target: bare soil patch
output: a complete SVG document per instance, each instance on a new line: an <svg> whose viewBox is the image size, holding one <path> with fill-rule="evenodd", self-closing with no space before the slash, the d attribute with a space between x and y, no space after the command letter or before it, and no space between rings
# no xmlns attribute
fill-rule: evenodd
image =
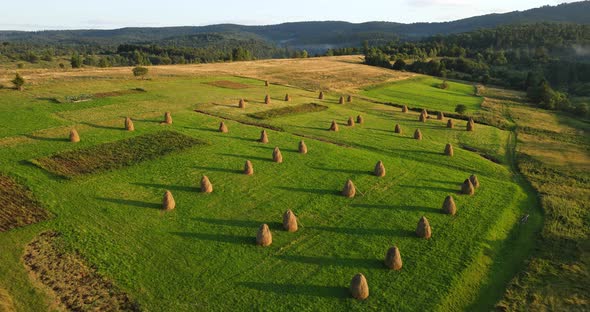
<svg viewBox="0 0 590 312"><path fill-rule="evenodd" d="M27 188L17 182L11 177L0 175L0 197L2 200L2 205L0 211L0 233L14 228L36 223L48 219L50 215L33 197L32 192Z"/></svg>

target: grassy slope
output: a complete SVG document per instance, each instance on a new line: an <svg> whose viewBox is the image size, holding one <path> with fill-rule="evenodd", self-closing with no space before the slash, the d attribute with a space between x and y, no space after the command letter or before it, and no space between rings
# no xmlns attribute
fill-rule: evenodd
<svg viewBox="0 0 590 312"><path fill-rule="evenodd" d="M454 112L455 106L459 104L464 104L467 108L467 114L472 113L480 108L482 98L473 96L474 92L474 86L448 81L449 88L444 90L437 87L443 82L440 79L428 76L419 76L414 78L402 81L378 85L367 88L360 94L383 101L409 105L409 107L418 107L449 112Z"/></svg>
<svg viewBox="0 0 590 312"><path fill-rule="evenodd" d="M151 310L176 310L245 308L354 309L392 307L400 309L443 309L451 297L461 305L470 304L479 294L473 289L495 276L467 274L471 262L479 260L483 252L492 258L501 250L503 238L516 220L526 196L512 179L509 169L457 148L455 158L446 158L441 153L446 142L475 145L502 157L508 133L482 126L474 133L466 133L460 120L457 130L447 130L441 122L418 123L416 114L402 114L390 107L360 102L344 107L332 103L328 111L278 118L271 123L284 126L287 131L336 141L353 147L349 148L308 139L309 155L296 154L298 138L289 133L269 132L271 143L265 146L255 142L261 129L228 121L230 134L215 133L219 119L190 111L196 106L234 118L247 118L235 106L239 97L250 99L247 112L261 111L264 89L257 80L222 78L257 85L251 89L235 90L210 87L202 82L214 79L160 79L156 81L111 80L74 81L66 88L57 83L47 83L23 94L3 90L1 110L26 111L20 124L7 117L3 136L36 132L29 138L0 140L12 148L0 151L0 170L23 178L44 204L58 216L53 220L0 235L1 246L11 246L0 255L0 287L7 289L20 309L38 311L46 299L29 283L19 258L24 244L45 228L63 232L68 243ZM98 174L73 182L56 181L37 168L20 162L60 151L112 141L163 129L157 123L163 110L172 110L175 123L171 129L211 142L211 146L201 147L113 172ZM36 96L67 95L74 89L84 94L138 86L145 87L150 92L75 104L50 104L32 99ZM454 193L468 174L477 173L483 186L473 198L456 196L459 212L455 218L439 214L444 196ZM273 108L313 101L314 93L272 85ZM373 295L366 303L347 299L347 286L352 275L360 271L367 275ZM405 265L402 272L386 272L380 263L389 245L399 245ZM367 124L335 133L325 131L331 119L342 121L361 111ZM288 234L279 230L280 215L288 206L300 217L302 231ZM275 243L267 249L252 246L256 229L263 221L270 224ZM421 214L429 218L435 234L430 242L414 238L412 233ZM173 190L178 206L176 211L164 214L158 210L164 188ZM336 195L348 177L353 179L364 195L351 200ZM195 192L201 174L210 176L216 192L207 196ZM63 141L71 125L76 123L83 141L76 146ZM381 180L368 174L377 160L383 159L389 174ZM279 165L269 162L273 146L281 146L286 163ZM132 134L118 129L127 115L134 117L137 131ZM253 161L256 173L252 178L238 174L247 158ZM401 137L392 135L393 121L399 121L407 132ZM426 138L420 142L408 138L418 125ZM289 104L280 101L287 90L295 99ZM331 95L326 102L333 103L338 99ZM472 280L465 286L458 280Z"/></svg>

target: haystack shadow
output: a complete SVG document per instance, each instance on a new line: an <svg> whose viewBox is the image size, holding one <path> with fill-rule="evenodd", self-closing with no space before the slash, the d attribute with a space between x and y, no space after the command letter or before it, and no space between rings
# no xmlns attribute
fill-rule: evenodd
<svg viewBox="0 0 590 312"><path fill-rule="evenodd" d="M307 193L311 194L330 195L340 195L340 191L332 189L318 189L300 188L294 187L276 186L275 188L288 191L295 192Z"/></svg>
<svg viewBox="0 0 590 312"><path fill-rule="evenodd" d="M355 235L370 236L384 236L407 237L413 237L415 232L401 229L389 229L367 228L354 228L338 227L316 226L307 226L308 229L323 231L341 234Z"/></svg>
<svg viewBox="0 0 590 312"><path fill-rule="evenodd" d="M270 292L281 295L298 295L328 298L335 298L344 299L348 297L348 288L344 287L324 286L315 285L293 284L262 283L262 282L242 282L237 285L265 292Z"/></svg>
<svg viewBox="0 0 590 312"><path fill-rule="evenodd" d="M391 210L403 210L411 212L415 212L418 211L428 213L443 213L439 208L420 206L397 205L372 204L352 204L351 207L358 208L380 209Z"/></svg>
<svg viewBox="0 0 590 312"><path fill-rule="evenodd" d="M383 260L373 259L351 258L320 257L305 256L289 255L281 255L276 258L287 261L307 264L322 265L331 266L350 267L355 268L378 269L383 268Z"/></svg>
<svg viewBox="0 0 590 312"><path fill-rule="evenodd" d="M157 209L161 209L163 204L159 203L147 202L135 200L124 199L114 198L96 197L94 198L103 201L113 203L124 206L131 206L145 208Z"/></svg>
<svg viewBox="0 0 590 312"><path fill-rule="evenodd" d="M199 187L181 186L175 185L171 185L152 183L146 183L136 182L131 184L146 187L159 189L164 190L178 191L191 192L195 192L199 190Z"/></svg>
<svg viewBox="0 0 590 312"><path fill-rule="evenodd" d="M240 236L236 235L216 234L199 233L191 232L169 232L172 234L183 238L190 239L202 240L242 245L253 245L256 241L255 236Z"/></svg>

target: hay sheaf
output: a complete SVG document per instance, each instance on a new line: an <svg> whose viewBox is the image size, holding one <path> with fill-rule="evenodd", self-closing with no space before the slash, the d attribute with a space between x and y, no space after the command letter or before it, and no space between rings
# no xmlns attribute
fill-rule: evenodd
<svg viewBox="0 0 590 312"><path fill-rule="evenodd" d="M418 140L422 140L422 134L420 130L418 129L416 129L414 135L414 139Z"/></svg>
<svg viewBox="0 0 590 312"><path fill-rule="evenodd" d="M444 118L444 113L441 111L439 111L437 115L437 120L443 120Z"/></svg>
<svg viewBox="0 0 590 312"><path fill-rule="evenodd" d="M162 123L167 124L169 125L173 123L172 119L171 114L170 112L165 112L164 118L164 122Z"/></svg>
<svg viewBox="0 0 590 312"><path fill-rule="evenodd" d="M428 116L422 113L419 115L419 121L422 122L426 122L427 117Z"/></svg>
<svg viewBox="0 0 590 312"><path fill-rule="evenodd" d="M347 126L351 126L349 127L355 126L355 122L352 116L349 116L349 117L347 121Z"/></svg>
<svg viewBox="0 0 590 312"><path fill-rule="evenodd" d="M76 129L71 129L69 136L70 143L71 142L76 143L80 142L80 137Z"/></svg>
<svg viewBox="0 0 590 312"><path fill-rule="evenodd" d="M176 206L174 198L172 194L169 190L166 190L163 197L162 204L162 209L165 210L171 210L175 209L175 205Z"/></svg>
<svg viewBox="0 0 590 312"><path fill-rule="evenodd" d="M425 116L427 118L429 117L428 112L426 109L423 109L421 112L421 114Z"/></svg>
<svg viewBox="0 0 590 312"><path fill-rule="evenodd" d="M456 205L452 196L451 197L450 195L446 197L443 203L442 209L445 214L454 215L456 214Z"/></svg>
<svg viewBox="0 0 590 312"><path fill-rule="evenodd" d="M364 275L360 273L358 273L352 278L350 286L350 291L353 298L360 300L364 300L368 298L369 294L369 289L367 281Z"/></svg>
<svg viewBox="0 0 590 312"><path fill-rule="evenodd" d="M444 154L448 156L453 156L454 154L453 146L449 143L447 143L445 147Z"/></svg>
<svg viewBox="0 0 590 312"><path fill-rule="evenodd" d="M287 93L285 96L285 97L284 101L288 102L291 101L291 96Z"/></svg>
<svg viewBox="0 0 590 312"><path fill-rule="evenodd" d="M348 180L347 180L344 187L342 191L342 195L348 198L352 198L354 197L356 193L356 189L354 184L350 179Z"/></svg>
<svg viewBox="0 0 590 312"><path fill-rule="evenodd" d="M428 221L426 217L422 216L418 223L416 231L416 235L421 238L429 239L432 235L431 228Z"/></svg>
<svg viewBox="0 0 590 312"><path fill-rule="evenodd" d="M469 178L469 179L472 184L474 188L479 188L480 186L480 184L476 175L472 174Z"/></svg>
<svg viewBox="0 0 590 312"><path fill-rule="evenodd" d="M283 215L283 227L286 231L291 232L295 232L298 230L298 226L297 219L294 213L293 213L291 209L288 209Z"/></svg>
<svg viewBox="0 0 590 312"><path fill-rule="evenodd" d="M397 246L392 246L394 247L389 248L386 254L384 264L385 262L386 268L387 267L393 270L401 270L403 265L403 264L400 252Z"/></svg>
<svg viewBox="0 0 590 312"><path fill-rule="evenodd" d="M474 131L475 127L475 123L473 119L473 118L470 117L466 126L466 131Z"/></svg>
<svg viewBox="0 0 590 312"><path fill-rule="evenodd" d="M356 121L358 124L363 124L364 122L364 120L362 116L360 115L358 115Z"/></svg>
<svg viewBox="0 0 590 312"><path fill-rule="evenodd" d="M209 179L206 175L204 175L201 180L200 185L200 191L204 193L209 193L213 192L213 186Z"/></svg>
<svg viewBox="0 0 590 312"><path fill-rule="evenodd" d="M347 97L347 101L348 103L352 103L353 99L351 95L348 95Z"/></svg>
<svg viewBox="0 0 590 312"><path fill-rule="evenodd" d="M238 107L242 109L245 109L246 108L246 104L244 99L242 97L239 101Z"/></svg>
<svg viewBox="0 0 590 312"><path fill-rule="evenodd" d="M269 95L266 95L264 101L265 104L271 104L271 99Z"/></svg>
<svg viewBox="0 0 590 312"><path fill-rule="evenodd" d="M344 96L340 96L338 104L339 103L340 104L344 104Z"/></svg>
<svg viewBox="0 0 590 312"><path fill-rule="evenodd" d="M132 120L130 117L126 117L125 120L125 129L128 131L133 131L135 130L133 121Z"/></svg>
<svg viewBox="0 0 590 312"><path fill-rule="evenodd" d="M304 141L302 139L299 143L298 149L299 153L303 154L307 154L308 150L308 149Z"/></svg>
<svg viewBox="0 0 590 312"><path fill-rule="evenodd" d="M219 127L219 132L224 133L228 133L228 128L223 121L221 121Z"/></svg>
<svg viewBox="0 0 590 312"><path fill-rule="evenodd" d="M408 108L407 105L403 105L401 111L403 112L401 113L406 113L408 112Z"/></svg>
<svg viewBox="0 0 590 312"><path fill-rule="evenodd" d="M265 86L268 87L269 85L269 81L267 80L265 80Z"/></svg>
<svg viewBox="0 0 590 312"><path fill-rule="evenodd" d="M280 150L279 147L275 147L273 151L273 161L277 163L281 163L283 162L283 158Z"/></svg>
<svg viewBox="0 0 590 312"><path fill-rule="evenodd" d="M323 100L324 98L324 92L322 91L320 91L318 98L319 100Z"/></svg>
<svg viewBox="0 0 590 312"><path fill-rule="evenodd" d="M454 123L453 119L448 119L446 127L449 128L454 128Z"/></svg>
<svg viewBox="0 0 590 312"><path fill-rule="evenodd" d="M45 286L59 304L61 309L72 311L141 311L141 307L127 294L121 290L109 279L101 275L93 268L76 252L69 252L63 247L65 243L58 232L44 232L27 245L22 260L33 278Z"/></svg>
<svg viewBox="0 0 590 312"><path fill-rule="evenodd" d="M402 134L402 129L400 125L398 124L396 124L395 127L394 132L398 134Z"/></svg>
<svg viewBox="0 0 590 312"><path fill-rule="evenodd" d="M268 137L266 130L262 130L261 133L260 139L258 141L265 144L269 142Z"/></svg>
<svg viewBox="0 0 590 312"><path fill-rule="evenodd" d="M337 123L333 120L329 129L329 131L339 131L339 127Z"/></svg>
<svg viewBox="0 0 590 312"><path fill-rule="evenodd" d="M262 224L259 228L259 229L256 236L256 244L263 247L268 246L272 244L272 234L267 224Z"/></svg>
<svg viewBox="0 0 590 312"><path fill-rule="evenodd" d="M252 163L250 160L248 160L245 162L244 169L244 174L249 175L253 175L254 173L254 171Z"/></svg>
<svg viewBox="0 0 590 312"><path fill-rule="evenodd" d="M386 175L386 171L383 163L380 159L376 164L374 170L374 175L380 177L382 177Z"/></svg>
<svg viewBox="0 0 590 312"><path fill-rule="evenodd" d="M466 179L462 185L461 188L461 193L467 195L473 195L475 191L474 187L472 183L469 179Z"/></svg>

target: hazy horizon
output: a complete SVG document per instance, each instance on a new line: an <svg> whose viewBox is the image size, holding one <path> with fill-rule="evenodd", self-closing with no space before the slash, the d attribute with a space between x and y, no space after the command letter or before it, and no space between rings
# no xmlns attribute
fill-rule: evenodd
<svg viewBox="0 0 590 312"><path fill-rule="evenodd" d="M114 0L105 0L100 3L88 3L81 7L74 0L62 0L50 2L34 0L28 2L27 14L13 14L22 10L20 3L13 2L5 4L0 14L0 30L32 31L78 29L115 29L129 27L155 27L202 26L218 24L263 25L311 21L341 21L358 23L378 21L404 23L435 22L444 22L488 14L521 11L548 5L553 5L578 1L546 0L542 1L534 0L515 1L501 0L493 1L443 0L408 0L396 1L374 0L346 4L342 6L337 1L323 1L301 0L296 3L278 3L274 1L262 0L255 4L234 0L229 0L222 3L207 2L206 7L198 1L170 0L164 6L154 0L140 1L133 0L122 3Z"/></svg>

